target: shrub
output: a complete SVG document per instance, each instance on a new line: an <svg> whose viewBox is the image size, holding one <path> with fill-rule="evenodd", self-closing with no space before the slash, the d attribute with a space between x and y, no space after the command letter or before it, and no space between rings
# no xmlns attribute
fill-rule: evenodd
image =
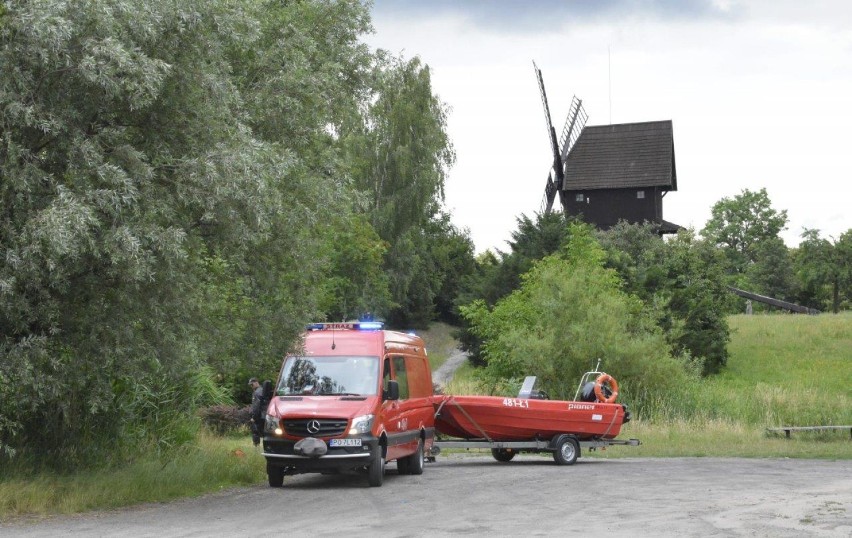
<svg viewBox="0 0 852 538"><path fill-rule="evenodd" d="M673 357L664 336L639 300L620 291L620 280L615 272L603 267L604 252L586 231L572 232L572 238L564 250L539 262L524 276L521 287L490 309L481 301L462 309L474 332L483 340L483 354L487 364L483 375L495 388L500 380L537 375L542 388L555 399L571 399L582 372L592 369L598 359L602 359L602 368L617 378L630 394L624 392L632 404L650 403L661 395L673 394L697 375L697 366L686 356Z"/></svg>
<svg viewBox="0 0 852 538"><path fill-rule="evenodd" d="M203 408L199 410L199 416L203 424L212 431L220 435L225 435L239 430L244 428L249 424L250 416L250 406L215 405Z"/></svg>

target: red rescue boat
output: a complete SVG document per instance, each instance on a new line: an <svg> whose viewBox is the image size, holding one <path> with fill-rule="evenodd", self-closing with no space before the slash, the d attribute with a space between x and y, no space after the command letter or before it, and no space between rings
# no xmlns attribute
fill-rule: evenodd
<svg viewBox="0 0 852 538"><path fill-rule="evenodd" d="M583 376L574 401L548 400L542 392L533 390L536 377L528 377L517 398L485 396L464 396L450 395L437 398L435 402L436 411L435 424L437 430L444 435L466 439L481 439L489 441L513 441L540 439L550 439L561 434L571 434L579 440L614 439L620 432L622 425L631 419L626 406L615 402L617 395L617 383L612 377L602 372L589 372Z"/></svg>

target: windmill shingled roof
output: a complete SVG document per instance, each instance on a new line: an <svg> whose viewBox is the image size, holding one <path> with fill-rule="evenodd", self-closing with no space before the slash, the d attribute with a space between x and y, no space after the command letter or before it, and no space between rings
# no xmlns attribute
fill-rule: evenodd
<svg viewBox="0 0 852 538"><path fill-rule="evenodd" d="M672 120L585 127L566 160L564 190L577 190L645 187L661 187L668 190L677 191Z"/></svg>

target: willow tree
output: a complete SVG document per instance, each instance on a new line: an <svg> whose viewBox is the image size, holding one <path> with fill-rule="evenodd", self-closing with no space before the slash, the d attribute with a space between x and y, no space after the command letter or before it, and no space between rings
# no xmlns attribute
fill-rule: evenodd
<svg viewBox="0 0 852 538"><path fill-rule="evenodd" d="M331 126L351 105L363 51L350 36L364 30L365 6L348 2L272 3L218 0L86 0L74 1L7 1L0 22L0 247L0 447L7 457L23 447L30 456L56 456L72 463L151 443L163 449L188 439L191 410L212 394L205 367L240 362L262 365L275 361L306 320L317 312L327 232L324 226L336 198L349 198L342 182L324 181L334 174L320 154ZM352 59L349 75L336 79L343 68L324 64L323 59ZM270 17L290 33L282 37Z"/></svg>

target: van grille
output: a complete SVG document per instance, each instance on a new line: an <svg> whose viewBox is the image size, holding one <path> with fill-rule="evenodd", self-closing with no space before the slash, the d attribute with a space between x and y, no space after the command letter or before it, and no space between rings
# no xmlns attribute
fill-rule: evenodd
<svg viewBox="0 0 852 538"><path fill-rule="evenodd" d="M302 437L327 437L340 435L345 432L348 424L348 419L285 419L283 423L285 431L290 435ZM314 422L318 423L318 431L314 432L309 430L309 425L313 430L317 424L310 424Z"/></svg>

